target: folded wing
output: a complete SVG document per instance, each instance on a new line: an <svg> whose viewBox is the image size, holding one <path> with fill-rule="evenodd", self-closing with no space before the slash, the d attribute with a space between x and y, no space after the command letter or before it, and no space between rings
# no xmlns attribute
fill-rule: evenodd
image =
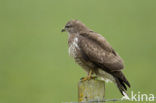
<svg viewBox="0 0 156 103"><path fill-rule="evenodd" d="M80 34L79 40L78 44L80 48L83 53L88 59L90 61L101 67L103 69L105 69L105 71L110 71L108 72L115 71L119 71L124 68L123 66L123 62L119 55L114 51L110 45L105 39L104 37L96 33L92 32L88 33L84 33Z"/></svg>

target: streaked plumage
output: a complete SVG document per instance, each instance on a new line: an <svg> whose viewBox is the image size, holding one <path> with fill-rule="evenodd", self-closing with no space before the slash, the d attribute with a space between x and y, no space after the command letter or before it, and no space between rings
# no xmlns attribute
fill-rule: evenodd
<svg viewBox="0 0 156 103"><path fill-rule="evenodd" d="M104 78L106 80L110 80L117 84L117 86L122 94L127 90L126 84L127 85L130 87L130 86L129 82L127 80L121 70L124 68L123 63L123 61L119 55L114 50L111 46L106 40L103 36L93 31L88 28L81 22L77 20L70 20L66 25L64 30L66 30L69 34L68 44L69 46L69 53L75 60L88 74L91 69L97 76Z"/></svg>

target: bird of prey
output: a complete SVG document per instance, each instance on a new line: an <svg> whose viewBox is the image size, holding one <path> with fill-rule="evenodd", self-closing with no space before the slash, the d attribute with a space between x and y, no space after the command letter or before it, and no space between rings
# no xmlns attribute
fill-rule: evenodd
<svg viewBox="0 0 156 103"><path fill-rule="evenodd" d="M125 95L125 93L127 89L127 86L130 87L130 84L126 78L121 70L124 68L123 61L119 55L118 54L111 46L103 36L95 32L90 29L84 24L81 21L77 20L71 20L67 22L62 32L66 31L69 35L68 41L69 51L70 56L71 56L74 58L75 62L79 64L88 74L86 78L85 76L82 81L89 80L95 75L98 77L102 77L105 80L109 80L115 83L117 86L122 95L126 96Z"/></svg>

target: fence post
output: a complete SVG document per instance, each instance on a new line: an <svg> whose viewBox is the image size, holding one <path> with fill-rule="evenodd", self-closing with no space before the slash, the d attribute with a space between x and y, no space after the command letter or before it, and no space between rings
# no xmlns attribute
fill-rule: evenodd
<svg viewBox="0 0 156 103"><path fill-rule="evenodd" d="M105 85L104 81L94 79L90 79L92 80L80 81L78 84L78 100L79 102L94 101L99 101L104 100L105 92Z"/></svg>

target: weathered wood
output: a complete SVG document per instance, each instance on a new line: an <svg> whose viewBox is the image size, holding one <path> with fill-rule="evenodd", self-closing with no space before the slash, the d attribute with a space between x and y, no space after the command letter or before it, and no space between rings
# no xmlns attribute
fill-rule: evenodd
<svg viewBox="0 0 156 103"><path fill-rule="evenodd" d="M104 100L105 92L105 85L104 81L92 79L91 80L81 81L78 83L78 101L80 102L93 101L97 101Z"/></svg>

